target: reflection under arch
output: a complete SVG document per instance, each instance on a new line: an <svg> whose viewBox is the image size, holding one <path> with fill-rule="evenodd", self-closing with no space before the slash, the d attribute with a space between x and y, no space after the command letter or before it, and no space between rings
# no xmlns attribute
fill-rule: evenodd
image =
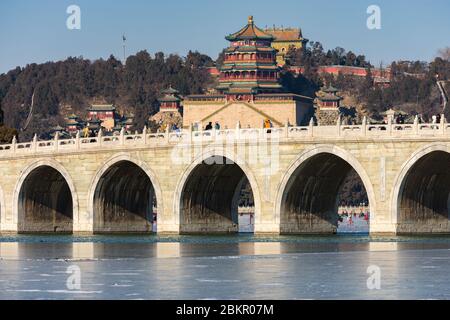
<svg viewBox="0 0 450 320"><path fill-rule="evenodd" d="M450 154L447 146L433 145L416 152L403 166L394 186L392 205L394 218L397 226L397 234L416 234L439 233L450 233L450 226L449 222L450 214Z"/></svg>
<svg viewBox="0 0 450 320"><path fill-rule="evenodd" d="M360 179L368 197L371 215L375 217L375 197L372 184L366 172L359 162L349 152L334 146L318 146L305 151L292 163L279 186L275 210L275 214L280 224L280 234L333 234L337 232L338 220L339 194L343 182L350 173L355 172Z"/></svg>
<svg viewBox="0 0 450 320"><path fill-rule="evenodd" d="M180 234L236 233L239 231L238 216L239 197L243 186L249 183L255 206L255 224L259 223L259 196L255 179L248 167L236 157L227 153L215 152L205 152L186 170L178 184L174 206L174 211L178 213Z"/></svg>
<svg viewBox="0 0 450 320"><path fill-rule="evenodd" d="M122 158L118 158L108 163L98 174L98 177L93 184L94 189L91 193L93 220L93 229L94 233L145 233L153 231L153 223L155 218L155 214L154 210L157 206L157 192L155 192L154 184L144 168L129 159Z"/></svg>
<svg viewBox="0 0 450 320"><path fill-rule="evenodd" d="M69 187L69 181L67 178L67 174L63 174L57 167L49 163L36 164L27 169L21 180L19 190L16 201L17 205L18 233L72 233L73 229L74 213L77 203L73 198L75 192L73 186Z"/></svg>

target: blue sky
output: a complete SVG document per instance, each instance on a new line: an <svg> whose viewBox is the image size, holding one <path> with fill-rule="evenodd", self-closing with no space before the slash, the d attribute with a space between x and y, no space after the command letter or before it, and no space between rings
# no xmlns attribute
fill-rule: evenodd
<svg viewBox="0 0 450 320"><path fill-rule="evenodd" d="M256 24L261 27L269 25L301 27L306 38L322 42L325 48L340 46L358 53L366 54L373 64L386 63L399 59L432 60L439 49L450 45L450 0L419 1L395 0L343 0L339 1L273 0L167 0L163 1L149 0L88 0L0 0L0 74L18 66L24 66L29 63L64 59L69 56L82 56L89 59L106 58L111 54L122 58L122 33L126 34L129 55L146 48L150 53L160 51L185 55L189 49L198 50L215 58L222 48L227 46L224 36L238 30L246 23L248 15L254 15ZM367 7L373 3L381 7L382 30L371 30L366 27ZM74 4L81 8L81 30L70 30L66 29L67 7Z"/></svg>

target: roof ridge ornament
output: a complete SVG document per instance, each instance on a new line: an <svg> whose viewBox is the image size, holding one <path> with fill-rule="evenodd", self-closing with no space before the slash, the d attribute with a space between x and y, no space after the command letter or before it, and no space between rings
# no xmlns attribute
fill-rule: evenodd
<svg viewBox="0 0 450 320"><path fill-rule="evenodd" d="M249 24L253 25L254 23L254 19L252 15L251 14L248 18L248 24Z"/></svg>

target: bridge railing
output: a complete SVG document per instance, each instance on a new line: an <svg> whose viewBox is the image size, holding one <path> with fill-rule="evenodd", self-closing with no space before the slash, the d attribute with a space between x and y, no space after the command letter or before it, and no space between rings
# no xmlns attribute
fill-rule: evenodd
<svg viewBox="0 0 450 320"><path fill-rule="evenodd" d="M312 120L308 126L292 127L287 124L283 127L266 129L256 128L240 128L239 123L235 129L212 130L204 131L183 130L149 133L145 127L142 133L128 134L123 130L117 135L105 136L101 130L96 137L81 137L79 131L75 138L65 139L60 139L57 134L53 140L41 141L35 136L31 142L18 143L15 137L11 144L0 145L0 157L7 157L13 155L54 152L56 151L67 152L79 150L94 150L100 148L119 148L137 146L156 146L183 143L205 143L210 142L270 139L304 140L318 138L333 139L366 137L371 138L418 138L423 137L441 139L445 137L450 138L450 124L445 122L443 115L440 123L419 123L418 118L411 124L394 124L390 121L386 124L370 124L364 119L362 124L356 125L342 125L339 120L335 126L315 126Z"/></svg>

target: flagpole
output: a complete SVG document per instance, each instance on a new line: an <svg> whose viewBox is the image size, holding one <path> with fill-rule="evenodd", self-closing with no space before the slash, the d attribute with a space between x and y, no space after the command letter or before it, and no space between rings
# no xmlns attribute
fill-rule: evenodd
<svg viewBox="0 0 450 320"><path fill-rule="evenodd" d="M124 34L123 36L123 61L125 65L126 62L126 38Z"/></svg>

